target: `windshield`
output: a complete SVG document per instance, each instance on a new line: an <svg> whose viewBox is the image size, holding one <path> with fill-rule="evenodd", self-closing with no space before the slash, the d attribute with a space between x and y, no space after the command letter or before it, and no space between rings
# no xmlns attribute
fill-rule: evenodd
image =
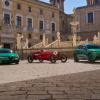
<svg viewBox="0 0 100 100"><path fill-rule="evenodd" d="M87 45L87 48L90 49L100 49L100 46L96 45Z"/></svg>
<svg viewBox="0 0 100 100"><path fill-rule="evenodd" d="M0 50L0 53L13 53L13 51L11 50Z"/></svg>

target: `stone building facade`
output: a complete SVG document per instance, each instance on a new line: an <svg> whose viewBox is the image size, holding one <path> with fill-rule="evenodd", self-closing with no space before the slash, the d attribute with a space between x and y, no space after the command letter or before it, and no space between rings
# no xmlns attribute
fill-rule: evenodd
<svg viewBox="0 0 100 100"><path fill-rule="evenodd" d="M83 38L81 39L86 39L87 38L91 40L92 40L95 34L96 36L99 31L100 33L100 0L87 0L87 6L82 7L78 7L76 10L77 16L77 20L80 24L78 26L78 34Z"/></svg>
<svg viewBox="0 0 100 100"><path fill-rule="evenodd" d="M42 39L43 38L43 34L47 34L46 35L49 39L49 41L54 41L56 38L56 34L57 32L61 32L63 39L63 35L67 32L68 32L67 27L68 22L67 18L68 14L67 16L64 12L64 0L50 0L50 3L45 3L38 0L0 0L0 44L4 46L2 47L15 48L16 46L16 40L17 34L21 34L23 37L22 41L25 41L25 38L28 38L29 42L29 44L28 42L29 47L35 44L35 43L39 43Z"/></svg>

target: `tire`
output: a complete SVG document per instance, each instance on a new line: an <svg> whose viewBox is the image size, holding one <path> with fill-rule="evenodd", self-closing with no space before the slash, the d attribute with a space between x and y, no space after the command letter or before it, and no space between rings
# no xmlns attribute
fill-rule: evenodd
<svg viewBox="0 0 100 100"><path fill-rule="evenodd" d="M50 62L52 63L56 63L56 58L53 56L50 57Z"/></svg>
<svg viewBox="0 0 100 100"><path fill-rule="evenodd" d="M74 62L79 62L79 59L75 53L74 56Z"/></svg>
<svg viewBox="0 0 100 100"><path fill-rule="evenodd" d="M90 63L94 63L95 61L93 58L93 56L90 52L88 55L88 62Z"/></svg>
<svg viewBox="0 0 100 100"><path fill-rule="evenodd" d="M43 63L43 59L39 59L39 62L42 63Z"/></svg>
<svg viewBox="0 0 100 100"><path fill-rule="evenodd" d="M62 55L61 58L61 62L64 63L67 61L67 57L64 55Z"/></svg>
<svg viewBox="0 0 100 100"><path fill-rule="evenodd" d="M16 61L15 64L19 64L19 61Z"/></svg>
<svg viewBox="0 0 100 100"><path fill-rule="evenodd" d="M27 59L30 64L31 62L32 64L33 60L32 56L29 55Z"/></svg>

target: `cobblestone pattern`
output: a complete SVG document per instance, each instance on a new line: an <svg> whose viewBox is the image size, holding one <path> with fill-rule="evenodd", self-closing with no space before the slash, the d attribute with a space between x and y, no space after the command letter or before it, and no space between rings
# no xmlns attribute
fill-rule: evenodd
<svg viewBox="0 0 100 100"><path fill-rule="evenodd" d="M31 80L27 81L4 84L1 84L0 87L0 100L100 100L100 70L96 70L98 71L88 72L81 73L75 74L67 75L51 77L47 78Z"/></svg>

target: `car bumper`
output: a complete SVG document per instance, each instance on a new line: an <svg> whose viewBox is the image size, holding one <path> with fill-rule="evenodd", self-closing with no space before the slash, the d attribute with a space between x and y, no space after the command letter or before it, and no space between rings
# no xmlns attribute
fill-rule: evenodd
<svg viewBox="0 0 100 100"><path fill-rule="evenodd" d="M0 63L14 63L19 62L19 58L16 57L14 58L2 57L0 59Z"/></svg>

